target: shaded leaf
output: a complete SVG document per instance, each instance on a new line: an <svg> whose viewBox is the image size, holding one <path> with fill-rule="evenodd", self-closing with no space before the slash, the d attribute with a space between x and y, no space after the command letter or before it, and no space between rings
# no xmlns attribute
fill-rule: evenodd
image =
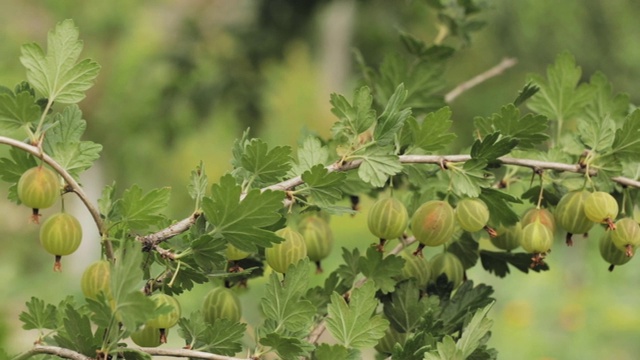
<svg viewBox="0 0 640 360"><path fill-rule="evenodd" d="M405 260L398 256L391 256L383 257L383 252L377 251L375 247L368 247L366 257L359 257L359 267L364 276L375 283L376 288L380 289L384 294L394 291L394 287L396 283L395 277L401 275Z"/></svg>

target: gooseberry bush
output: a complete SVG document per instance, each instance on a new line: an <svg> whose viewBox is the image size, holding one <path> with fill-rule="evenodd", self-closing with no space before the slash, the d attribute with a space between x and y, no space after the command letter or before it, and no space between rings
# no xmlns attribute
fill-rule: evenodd
<svg viewBox="0 0 640 360"><path fill-rule="evenodd" d="M38 228L43 249L55 257L54 270L61 271L82 240L82 226L63 206L68 197L79 196L100 233L101 251L77 282L84 298L67 298L58 304L32 297L19 317L25 330L38 330L33 348L15 357L19 360L42 354L72 359L147 359L157 355L210 359L359 359L374 348L379 358L408 359L496 359L497 351L488 347L492 321L486 317L494 301L492 288L468 278L465 271L476 266L503 278L515 269L523 273L547 271L552 247L571 245L595 227L606 229L598 244L605 271L630 262L640 241L640 227L633 216L639 194L640 114L623 94L614 94L604 74L594 73L587 83L571 54L560 54L544 76L530 75L514 99L490 116L473 118L473 132L453 134L450 101L471 85L465 84L444 96L444 67L461 49L442 43L447 36L466 45L480 9L469 2L430 2L442 22L440 35L432 44L406 33L399 35L405 52L388 54L376 68L358 56L364 77L351 97L332 93L329 100L336 119L330 139L311 135L301 139L297 149L270 145L246 131L235 143L230 155L233 170L219 179L209 179L201 162L191 173L187 191L194 201L194 212L177 221L162 215L169 204L169 188L144 190L135 185L122 191L114 184L105 187L99 199L89 199L79 182L80 175L98 159L103 147L82 137L87 125L78 106L101 69L94 60L79 60L83 44L72 20L61 21L49 34L46 51L36 44L24 44L20 60L26 69L26 80L13 88L0 87L0 143L10 146L8 155L0 159L0 177L9 184L8 199L33 210L31 220ZM330 217L352 215L364 210L370 235L362 238L364 251L346 248L335 242ZM265 286L263 297L250 303L261 310L261 320L247 325L237 288L245 286ZM185 314L175 297L196 287L210 288L199 310ZM453 155L449 148L457 135L470 139L471 148ZM337 269L322 268L321 261L332 255L343 257ZM166 338L182 338L183 348L166 348ZM505 70L514 63L507 60L479 78ZM325 277L323 286L309 286L312 275ZM42 208L61 209L41 220ZM257 277L267 277L266 285L252 284Z"/></svg>

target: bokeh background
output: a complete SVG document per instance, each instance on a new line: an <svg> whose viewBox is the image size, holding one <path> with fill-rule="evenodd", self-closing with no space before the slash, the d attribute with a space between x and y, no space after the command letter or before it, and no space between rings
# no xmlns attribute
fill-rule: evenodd
<svg viewBox="0 0 640 360"><path fill-rule="evenodd" d="M349 95L360 79L351 49L358 48L370 65L378 64L386 53L399 50L398 29L429 41L438 34L433 14L421 1L341 0L243 0L69 1L1 0L0 84L11 87L26 77L19 61L21 44L34 41L44 44L48 30L63 19L74 18L85 44L84 56L93 58L103 66L97 82L80 105L88 122L86 138L105 145L100 161L82 180L92 198L97 199L103 186L115 181L120 190L137 183L145 189L170 185L173 190L168 217L183 218L193 210L186 189L190 171L202 160L212 181L230 169L231 143L247 128L272 144L295 146L302 134L313 132L327 137L333 120L328 100L332 91ZM469 145L473 116L487 116L514 99L529 73L543 73L558 53L567 50L574 54L586 80L596 69L604 72L619 92L629 92L632 102L638 103L640 95L636 88L640 75L640 47L635 44L640 37L640 2L593 0L492 0L492 9L481 15L488 25L472 36L471 44L457 53L446 72L447 90L498 63L504 57L517 57L519 65L469 91L451 103L458 140L452 152ZM490 345L498 349L501 359L636 359L640 351L640 265L636 259L610 273L598 255L595 232L569 249L558 242L549 261L552 271L541 274L513 273L503 280L486 273L479 266L469 271L469 278L495 286L497 302L490 315L495 321ZM29 210L6 201L7 184L0 184L0 347L11 353L27 350L35 337L21 329L18 316L31 295L56 303L67 295L80 295L79 276L86 265L98 257L97 236L85 210L78 205L72 212L85 219L85 237L81 250L66 259L64 274L52 273L52 259L39 248L36 228L28 224ZM340 246L365 248L374 240L365 228L368 201L363 202L363 212L353 217L334 218L331 223ZM257 305L251 301L263 290L258 281L242 296L247 320L258 317ZM186 311L197 308L206 287L179 297ZM324 266L330 270L339 262L339 250Z"/></svg>

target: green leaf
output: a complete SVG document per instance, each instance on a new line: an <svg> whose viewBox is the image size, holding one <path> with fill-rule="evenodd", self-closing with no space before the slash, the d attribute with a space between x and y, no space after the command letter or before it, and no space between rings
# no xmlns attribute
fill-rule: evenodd
<svg viewBox="0 0 640 360"><path fill-rule="evenodd" d="M55 114L54 119L56 125L49 129L46 134L44 143L46 152L52 156L59 164L77 180L80 174L92 166L95 161L99 158L99 154L102 149L102 145L89 141L82 141L80 140L86 129L86 121L82 119L82 113L76 104L65 108L61 114Z"/></svg>
<svg viewBox="0 0 640 360"><path fill-rule="evenodd" d="M398 256L388 256L383 258L383 254L375 249L375 247L370 246L367 250L366 257L359 257L359 267L364 275L375 283L376 288L381 290L385 294L394 291L394 287L396 283L395 277L401 275L405 260Z"/></svg>
<svg viewBox="0 0 640 360"><path fill-rule="evenodd" d="M491 173L485 170L487 164L485 160L477 159L472 159L467 161L461 166L450 163L447 164L447 173L450 177L451 190L455 194L461 197L478 197L484 187L491 186L494 180L494 175Z"/></svg>
<svg viewBox="0 0 640 360"><path fill-rule="evenodd" d="M510 270L508 264L510 264L519 270L525 273L532 271L539 272L549 270L548 266L546 263L538 265L531 269L531 254L524 253L502 252L497 252L485 250L480 250L480 258L483 268L490 273L493 273L497 276L502 278L509 274Z"/></svg>
<svg viewBox="0 0 640 360"><path fill-rule="evenodd" d="M390 176L394 175L402 171L402 166L398 158L398 156L391 153L392 149L386 148L373 147L366 150L364 154L355 156L353 157L362 159L362 163L358 170L359 177L365 182L370 184L375 187L382 187Z"/></svg>
<svg viewBox="0 0 640 360"><path fill-rule="evenodd" d="M397 135L402 128L406 119L411 115L411 108L401 108L408 94L404 87L404 84L400 84L390 98L382 114L378 117L373 136L378 145L383 146L392 145Z"/></svg>
<svg viewBox="0 0 640 360"><path fill-rule="evenodd" d="M555 63L547 68L547 80L538 75L531 75L531 82L538 86L541 90L529 100L528 105L530 109L551 119L562 121L573 119L583 111L584 106L588 104L592 98L593 90L588 84L582 84L578 85L582 75L582 71L580 67L576 66L575 59L570 53L564 52L557 56Z"/></svg>
<svg viewBox="0 0 640 360"><path fill-rule="evenodd" d="M360 349L374 346L384 335L385 330L389 327L389 322L379 315L373 315L378 303L374 296L375 294L375 287L372 281L367 281L362 287L355 289L352 294L348 305L341 295L335 293L331 296L332 300L328 307L328 316L326 320L327 327L333 336L343 345L348 348L353 348Z"/></svg>
<svg viewBox="0 0 640 360"><path fill-rule="evenodd" d="M348 249L343 247L342 250L343 253L342 256L344 263L339 266L337 270L338 274L348 286L350 288L354 282L356 277L360 272L359 264L359 260L361 256L360 251L355 247L351 253Z"/></svg>
<svg viewBox="0 0 640 360"><path fill-rule="evenodd" d="M317 137L309 136L304 141L297 151L298 162L293 164L288 176L293 177L298 176L319 164L325 164L329 158L329 151L327 147L322 145L321 141Z"/></svg>
<svg viewBox="0 0 640 360"><path fill-rule="evenodd" d="M493 323L491 319L486 318L487 314L492 307L494 303L490 303L483 308L476 311L473 317L463 330L462 335L458 340L456 345L463 352L463 358L467 358L481 345L487 340L483 341L487 335Z"/></svg>
<svg viewBox="0 0 640 360"><path fill-rule="evenodd" d="M261 303L262 310L266 318L275 321L277 332L282 334L282 331L296 332L308 329L315 313L316 309L310 301L302 298L309 284L309 261L305 259L289 267L285 280L283 283L275 272L270 275L265 295Z"/></svg>
<svg viewBox="0 0 640 360"><path fill-rule="evenodd" d="M580 139L585 146L598 152L600 152L611 147L613 143L616 126L613 120L610 117L600 118L587 117L578 123L578 131Z"/></svg>
<svg viewBox="0 0 640 360"><path fill-rule="evenodd" d="M140 243L135 241L128 241L123 243L116 255L117 263L112 266L110 284L114 307L114 314L127 330L134 331L142 324L154 316L155 303L143 294L140 290L143 284L143 272L140 266L143 260L143 256Z"/></svg>
<svg viewBox="0 0 640 360"><path fill-rule="evenodd" d="M613 119L617 124L622 121L628 113L630 103L629 96L625 94L618 94L614 95L611 84L603 73L597 71L590 77L590 84L593 89L593 99L586 104L585 111L587 117L596 120L607 118Z"/></svg>
<svg viewBox="0 0 640 360"><path fill-rule="evenodd" d="M230 175L225 175L220 179L220 183L212 185L212 195L203 199L202 209L208 221L215 226L214 234L220 235L231 244L241 250L249 252L257 252L258 247L270 247L272 243L279 243L282 239L269 230L265 229L277 223L281 217L279 212L282 208L283 192L267 191L262 192L257 189L251 189L241 201L242 188L236 184L234 178Z"/></svg>
<svg viewBox="0 0 640 360"><path fill-rule="evenodd" d="M190 181L188 188L189 195L193 198L198 206L201 203L202 199L206 194L206 192L208 185L208 178L205 172L204 162L200 161L199 165L191 172Z"/></svg>
<svg viewBox="0 0 640 360"><path fill-rule="evenodd" d="M232 322L227 319L216 319L212 324L206 323L200 311L195 311L190 314L189 319L185 318L181 318L178 323L178 332L192 350L208 352L231 357L242 350L242 342L246 329L246 324Z"/></svg>
<svg viewBox="0 0 640 360"><path fill-rule="evenodd" d="M451 336L446 335L441 342L437 343L437 349L425 354L424 359L427 360L464 360L465 358L462 351L456 347L456 344Z"/></svg>
<svg viewBox="0 0 640 360"><path fill-rule="evenodd" d="M637 109L625 118L622 128L621 128L616 131L614 140L612 146L611 154L613 154L621 159L629 161L640 161L640 109Z"/></svg>
<svg viewBox="0 0 640 360"><path fill-rule="evenodd" d="M313 360L357 360L361 359L361 355L358 350L352 349L348 349L341 345L337 344L331 345L324 343L318 345L314 353Z"/></svg>
<svg viewBox="0 0 640 360"><path fill-rule="evenodd" d="M291 168L291 148L287 146L277 146L269 150L267 143L259 139L252 139L245 147L244 151L241 158L241 163L242 167L248 174L244 179L254 179L260 184L276 182L283 178Z"/></svg>
<svg viewBox="0 0 640 360"><path fill-rule="evenodd" d="M370 90L367 86L363 86L355 91L352 105L342 95L336 94L331 94L330 98L330 102L332 106L331 112L340 120L333 125L332 132L335 139L339 141L344 138L353 139L359 134L369 129L374 123L376 119L376 112L371 107L373 98Z"/></svg>
<svg viewBox="0 0 640 360"><path fill-rule="evenodd" d="M274 333L270 333L260 339L260 343L265 346L269 346L275 350L282 360L296 360L303 356L307 356L313 348L313 345L298 337L289 337Z"/></svg>
<svg viewBox="0 0 640 360"><path fill-rule="evenodd" d="M412 117L408 119L404 130L409 133L409 138L411 141L404 145L409 146L408 153L413 152L414 148L419 148L423 150L427 153L432 153L443 150L456 138L455 134L449 131L453 122L451 118L452 113L449 107L444 107L434 112L428 113L422 123L418 123L416 119Z"/></svg>
<svg viewBox="0 0 640 360"><path fill-rule="evenodd" d="M522 90L519 91L518 97L514 100L513 104L516 106L519 106L537 93L540 89L539 87L529 82L524 86Z"/></svg>
<svg viewBox="0 0 640 360"><path fill-rule="evenodd" d="M300 193L311 196L312 198L312 203L317 205L322 208L331 205L342 198L342 192L339 188L339 185L343 183L346 178L346 174L342 172L329 172L322 164L318 164L303 173L301 177L305 184L300 190Z"/></svg>
<svg viewBox="0 0 640 360"><path fill-rule="evenodd" d="M494 290L488 285L480 284L475 287L473 285L473 281L467 280L457 289L453 297L441 305L440 319L444 322L446 334L461 328L466 318L473 312L488 305L495 300L490 297Z"/></svg>
<svg viewBox="0 0 640 360"><path fill-rule="evenodd" d="M114 204L116 211L121 217L120 221L125 225L131 229L142 230L156 224L165 218L165 217L159 213L167 207L169 201L171 189L167 187L163 188L154 189L145 194L138 185L133 185L132 187L124 191L122 198L117 200Z"/></svg>
<svg viewBox="0 0 640 360"><path fill-rule="evenodd" d="M520 199L499 190L485 187L483 188L479 198L485 202L490 210L490 223L498 227L501 223L505 226L512 225L519 221L519 217L511 208L510 203L523 203Z"/></svg>
<svg viewBox="0 0 640 360"><path fill-rule="evenodd" d="M54 336L55 341L59 346L73 350L88 356L95 356L97 348L98 350L102 343L102 334L97 334L94 336L91 323L88 316L82 314L72 306L68 304L64 310L63 329Z"/></svg>
<svg viewBox="0 0 640 360"><path fill-rule="evenodd" d="M6 129L8 130L20 128L20 127L34 123L38 120L42 113L39 106L36 103L35 97L30 92L26 91L19 92L16 94L10 91L7 93L0 93L0 129Z"/></svg>
<svg viewBox="0 0 640 360"><path fill-rule="evenodd" d="M509 104L501 108L500 114L494 114L490 117L485 118L477 117L474 119L474 123L480 134L483 137L493 133L498 132L502 135L518 140L517 148L524 149L531 149L538 145L543 143L548 140L548 119L542 115L527 114L521 118L519 109L514 104Z"/></svg>
<svg viewBox="0 0 640 360"><path fill-rule="evenodd" d="M470 152L472 159L477 159L486 161L488 163L492 163L498 158L507 154L518 145L518 139L507 136L502 136L498 131L485 136L482 140L478 139L473 144Z"/></svg>
<svg viewBox="0 0 640 360"><path fill-rule="evenodd" d="M414 281L408 281L400 284L387 301L384 301L384 312L385 316L390 322L391 326L400 332L405 333L412 332L418 325L421 321L421 317L429 310L434 310L438 308L438 301L436 297L421 296L420 291Z"/></svg>
<svg viewBox="0 0 640 360"><path fill-rule="evenodd" d="M458 257L462 263L465 269L469 269L473 267L478 260L479 256L478 250L479 246L478 242L474 240L470 233L464 232L457 240L451 243L447 246L447 251L452 253Z"/></svg>
<svg viewBox="0 0 640 360"><path fill-rule="evenodd" d="M198 237L191 242L190 245L195 262L203 269L213 270L216 264L222 263L227 260L223 254L227 248L227 244L221 239L207 234L205 234Z"/></svg>
<svg viewBox="0 0 640 360"><path fill-rule="evenodd" d="M36 329L40 330L45 329L55 330L57 328L56 319L56 307L50 304L46 304L43 300L33 297L26 303L27 311L20 312L19 318L23 323L22 328L26 330Z"/></svg>
<svg viewBox="0 0 640 360"><path fill-rule="evenodd" d="M122 357L123 359L130 360L151 360L154 358L149 354L134 348L118 348L111 352L112 358L118 357Z"/></svg>
<svg viewBox="0 0 640 360"><path fill-rule="evenodd" d="M81 101L85 96L84 92L90 88L101 67L89 58L77 63L84 44L78 39L79 33L73 21L68 19L56 25L55 29L48 34L47 53L45 54L41 47L34 43L23 45L20 60L27 70L27 79L31 85L51 102L55 101L64 104L72 104Z"/></svg>

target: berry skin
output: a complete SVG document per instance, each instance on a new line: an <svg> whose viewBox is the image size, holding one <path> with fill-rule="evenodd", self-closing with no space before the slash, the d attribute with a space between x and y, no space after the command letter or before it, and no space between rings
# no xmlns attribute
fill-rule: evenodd
<svg viewBox="0 0 640 360"><path fill-rule="evenodd" d="M435 281L443 274L445 274L449 282L453 282L454 289L462 284L464 277L464 268L457 256L449 252L444 252L435 255L430 261L432 270L432 280Z"/></svg>
<svg viewBox="0 0 640 360"><path fill-rule="evenodd" d="M301 234L290 228L286 227L277 231L275 234L285 239L281 243L273 244L272 247L265 249L265 256L267 264L277 272L285 274L288 269L289 265L294 264L307 256L307 251L304 239Z"/></svg>
<svg viewBox="0 0 640 360"><path fill-rule="evenodd" d="M453 209L447 202L434 200L426 202L419 207L414 214L411 221L411 228L416 238L421 244L434 247L444 244L452 238L455 226L455 217Z"/></svg>
<svg viewBox="0 0 640 360"><path fill-rule="evenodd" d="M333 245L333 234L327 221L318 215L311 215L303 218L298 224L298 228L305 241L307 251L307 255L311 261L315 262L317 267L317 272L322 272L322 268L320 264L321 260L325 259L331 252Z"/></svg>
<svg viewBox="0 0 640 360"><path fill-rule="evenodd" d="M61 271L60 257L69 255L76 251L80 245L82 237L82 227L78 220L72 215L63 212L55 214L46 219L42 225L40 231L40 241L45 250L51 254L56 256L56 260L54 266L54 271Z"/></svg>
<svg viewBox="0 0 640 360"><path fill-rule="evenodd" d="M110 263L105 260L100 260L89 265L82 275L81 282L81 288L85 297L92 299L97 300L99 292L103 292L108 299L111 298L110 277Z"/></svg>
<svg viewBox="0 0 640 360"><path fill-rule="evenodd" d="M611 237L612 231L604 233L599 242L599 247L600 253L603 259L610 264L609 271L613 271L614 267L617 266L626 264L632 257L627 255L625 251L619 249L613 242Z"/></svg>
<svg viewBox="0 0 640 360"><path fill-rule="evenodd" d="M528 225L538 220L545 226L553 233L555 234L556 226L555 220L553 214L549 210L542 208L531 208L524 213L521 219L520 223L523 228Z"/></svg>
<svg viewBox="0 0 640 360"><path fill-rule="evenodd" d="M555 212L555 218L559 226L567 231L566 241L568 245L572 245L572 239L571 238L573 234L585 234L593 227L594 223L586 216L585 209L585 201L590 195L589 191L579 190L569 192L562 197L558 203Z"/></svg>
<svg viewBox="0 0 640 360"><path fill-rule="evenodd" d="M60 191L61 185L57 174L48 168L43 166L38 166L30 169L23 173L18 182L17 189L18 197L22 203L34 210L33 222L38 223L38 209L44 209L53 206L60 196Z"/></svg>
<svg viewBox="0 0 640 360"><path fill-rule="evenodd" d="M597 191L590 194L585 200L584 208L585 214L591 221L598 223L603 223L608 224L609 229L614 230L615 226L614 221L618 214L619 210L618 204L614 197L605 192Z"/></svg>
<svg viewBox="0 0 640 360"><path fill-rule="evenodd" d="M398 200L394 198L385 198L377 200L369 211L368 218L368 227L371 233L380 239L385 239L385 240L398 238L402 236L408 224L409 218L408 213L404 205Z"/></svg>
<svg viewBox="0 0 640 360"><path fill-rule="evenodd" d="M162 344L161 337L161 333L160 329L146 325L141 329L132 333L130 336L132 341L137 345L143 347L157 347ZM164 332L165 338L168 334L168 329L165 329Z"/></svg>
<svg viewBox="0 0 640 360"><path fill-rule="evenodd" d="M431 265L429 261L422 256L414 255L406 248L398 254L405 260L401 275L399 277L400 280L414 278L416 281L416 286L421 289L425 289L432 275Z"/></svg>
<svg viewBox="0 0 640 360"><path fill-rule="evenodd" d="M202 309L202 313L205 321L212 324L218 319L227 319L233 322L238 322L241 317L241 304L236 294L230 289L223 287L218 287L211 290L204 298Z"/></svg>
<svg viewBox="0 0 640 360"><path fill-rule="evenodd" d="M171 307L171 311L163 314L147 322L146 326L154 327L160 329L167 329L172 327L176 325L181 315L181 309L180 305L176 299L169 295L162 293L156 293L150 297L156 304L157 308L163 305L167 305Z"/></svg>
<svg viewBox="0 0 640 360"><path fill-rule="evenodd" d="M234 246L228 243L226 252L227 260L231 261L235 261L240 260L247 258L250 254L250 253L240 250Z"/></svg>
<svg viewBox="0 0 640 360"><path fill-rule="evenodd" d="M521 245L526 252L537 254L544 254L549 251L553 243L553 235L547 226L538 220L526 226L522 229L521 240Z"/></svg>
<svg viewBox="0 0 640 360"><path fill-rule="evenodd" d="M634 219L630 218L624 218L616 221L616 229L611 231L611 240L616 247L622 251L624 251L627 257L633 256L633 251L635 247L640 246L640 227Z"/></svg>
<svg viewBox="0 0 640 360"><path fill-rule="evenodd" d="M498 228L497 232L498 234L496 237L490 238L491 243L496 247L503 250L510 251L515 249L520 246L520 239L522 232L522 227L519 222L514 225L509 227Z"/></svg>
<svg viewBox="0 0 640 360"><path fill-rule="evenodd" d="M455 210L455 213L458 223L463 230L470 232L475 232L481 230L486 226L490 216L489 210L486 204L482 200L475 198L466 198L459 201Z"/></svg>

